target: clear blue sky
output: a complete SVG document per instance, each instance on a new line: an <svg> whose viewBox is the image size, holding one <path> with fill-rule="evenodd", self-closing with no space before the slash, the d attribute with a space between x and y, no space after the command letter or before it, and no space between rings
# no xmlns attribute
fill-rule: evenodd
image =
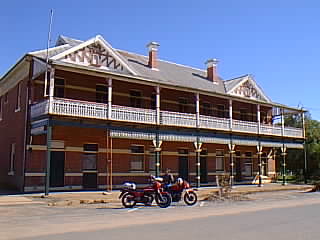
<svg viewBox="0 0 320 240"><path fill-rule="evenodd" d="M171 0L152 1L148 0L86 1L65 0L45 1L41 0L27 1L10 0L1 2L0 26L1 43L0 48L0 75L2 75L24 54L29 51L46 48L47 35L50 9L54 9L54 18L52 36L52 46L60 34L83 40L88 39L98 34L102 35L113 47L143 54L147 54L146 44L150 41L158 41L161 45L159 51L160 58L171 61L200 68L205 68L204 62L209 58L218 58L220 62L218 68L220 74L224 79L228 79L249 73L254 75L255 79L273 101L296 107L302 105L309 109L314 119L320 120L319 88L320 84L320 1L316 0L303 1L299 0L270 0L266 1L250 0L203 0L193 1Z"/></svg>

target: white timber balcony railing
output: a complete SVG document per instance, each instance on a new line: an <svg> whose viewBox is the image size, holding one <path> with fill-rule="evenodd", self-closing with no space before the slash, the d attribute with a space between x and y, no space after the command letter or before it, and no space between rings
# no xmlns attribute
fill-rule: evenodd
<svg viewBox="0 0 320 240"><path fill-rule="evenodd" d="M229 130L229 119L215 117L209 116L200 115L200 128L209 129L210 129Z"/></svg>
<svg viewBox="0 0 320 240"><path fill-rule="evenodd" d="M285 126L284 132L284 136L291 137L303 137L303 130L298 128L286 127Z"/></svg>
<svg viewBox="0 0 320 240"><path fill-rule="evenodd" d="M258 126L257 122L250 122L238 120L233 120L232 126L232 130L235 131L239 132L252 133L257 133L258 131Z"/></svg>
<svg viewBox="0 0 320 240"><path fill-rule="evenodd" d="M112 120L126 121L140 123L149 123L154 124L156 121L156 110L137 108L129 107L116 105L112 105L112 112L111 116Z"/></svg>
<svg viewBox="0 0 320 240"><path fill-rule="evenodd" d="M161 111L160 116L160 123L164 125L178 126L183 127L195 127L196 125L196 115L194 114L185 113L175 112L165 111Z"/></svg>
<svg viewBox="0 0 320 240"><path fill-rule="evenodd" d="M106 104L88 102L75 100L55 98L52 103L52 110L49 108L52 112L51 114L67 116L81 117L90 118L102 119L106 119L107 117L108 108Z"/></svg>
<svg viewBox="0 0 320 240"><path fill-rule="evenodd" d="M261 124L260 131L261 134L266 135L270 135L281 136L282 132L281 126L272 125L262 124ZM301 133L301 138L302 136L302 129L296 129L299 130Z"/></svg>
<svg viewBox="0 0 320 240"><path fill-rule="evenodd" d="M149 124L156 124L156 111L151 109L136 108L116 105L112 105L111 114L111 118L108 119L108 106L107 104L74 100L58 98L53 98L52 102L50 102L50 107L48 100L35 104L31 106L31 118L35 119L41 116L50 114L51 115L69 116L74 117L121 121ZM196 128L196 114L185 113L166 111L160 111L160 124L162 125L182 127L189 127ZM226 118L222 118L200 115L199 122L199 128L204 129L219 130L230 131L230 120ZM254 134L258 134L258 126L257 122L242 121L233 119L232 124L232 131L237 132ZM282 136L282 131L281 126L274 125L260 124L260 134L265 135ZM299 128L284 127L284 137L294 137L303 138L303 130Z"/></svg>

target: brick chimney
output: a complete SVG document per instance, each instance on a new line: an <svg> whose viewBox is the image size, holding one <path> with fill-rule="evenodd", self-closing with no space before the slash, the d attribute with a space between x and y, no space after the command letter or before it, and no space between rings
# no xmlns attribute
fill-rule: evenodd
<svg viewBox="0 0 320 240"><path fill-rule="evenodd" d="M160 45L159 43L155 42L150 42L147 46L149 50L149 59L148 66L153 69L157 69L157 54L158 48Z"/></svg>
<svg viewBox="0 0 320 240"><path fill-rule="evenodd" d="M216 84L218 84L218 80L217 67L218 60L216 59L210 59L205 62L205 63L207 66L207 79L211 81Z"/></svg>

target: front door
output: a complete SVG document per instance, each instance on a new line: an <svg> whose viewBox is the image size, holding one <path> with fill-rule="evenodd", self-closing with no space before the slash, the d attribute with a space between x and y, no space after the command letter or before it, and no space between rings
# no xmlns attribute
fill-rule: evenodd
<svg viewBox="0 0 320 240"><path fill-rule="evenodd" d="M183 178L183 179L188 181L188 171L189 173L188 166L188 150L186 149L180 149L179 152L179 177Z"/></svg>
<svg viewBox="0 0 320 240"><path fill-rule="evenodd" d="M63 187L64 185L64 172L65 156L65 152L59 151L55 151L51 152L50 171L50 187Z"/></svg>
<svg viewBox="0 0 320 240"><path fill-rule="evenodd" d="M200 182L202 183L206 183L208 182L207 177L208 176L207 169L207 150L202 150L200 154Z"/></svg>

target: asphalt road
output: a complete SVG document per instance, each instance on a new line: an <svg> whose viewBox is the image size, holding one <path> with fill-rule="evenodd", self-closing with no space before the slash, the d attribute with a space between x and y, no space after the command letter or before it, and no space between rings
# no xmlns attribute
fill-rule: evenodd
<svg viewBox="0 0 320 240"><path fill-rule="evenodd" d="M276 194L272 197L268 193L252 195L249 201L233 202L203 202L191 208L179 203L168 209L161 209L155 206L147 208L143 207L129 210L121 208L109 209L101 207L75 208L54 208L30 206L19 209L15 209L16 213L7 212L7 216L13 215L5 221L5 215L0 215L0 233L3 228L0 239L39 239L43 240L52 239L98 239L142 239L154 240L161 239L198 239L231 239L242 240L257 239L261 240L268 239L291 239L298 240L319 239L320 233L320 193L306 194L299 193L285 194Z"/></svg>

